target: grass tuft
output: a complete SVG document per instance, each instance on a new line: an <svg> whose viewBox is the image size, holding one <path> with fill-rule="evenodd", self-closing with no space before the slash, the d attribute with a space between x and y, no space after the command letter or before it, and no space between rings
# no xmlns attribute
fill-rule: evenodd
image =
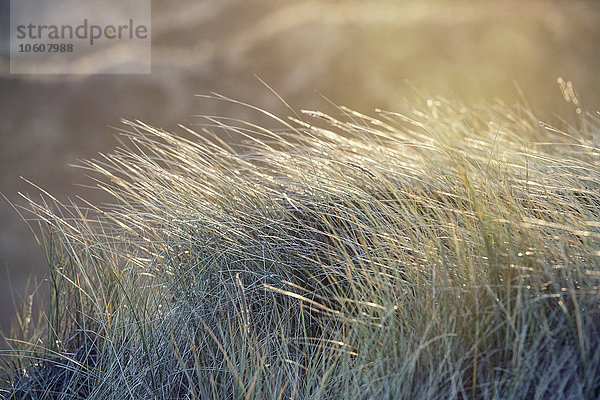
<svg viewBox="0 0 600 400"><path fill-rule="evenodd" d="M439 99L415 100L396 112L378 111L374 118L340 107L334 116L308 110L286 120L271 116L282 129L271 129L227 118L207 117L197 129L173 134L137 121L125 121L123 145L110 154L85 163L99 188L112 195L114 203L100 208L88 203L61 205L48 193L39 201L27 200L40 225L39 238L48 257L50 298L46 327L20 331L20 341L6 339L5 398L167 398L320 399L540 398L591 399L600 396L600 184L599 117L580 110L558 128L539 122L528 110L495 104L473 109ZM234 148L220 139L226 135L244 139Z"/></svg>

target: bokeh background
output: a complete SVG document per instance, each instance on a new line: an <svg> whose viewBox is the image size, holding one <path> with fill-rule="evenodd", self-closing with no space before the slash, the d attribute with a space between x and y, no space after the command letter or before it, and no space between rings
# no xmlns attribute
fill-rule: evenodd
<svg viewBox="0 0 600 400"><path fill-rule="evenodd" d="M88 183L82 170L68 166L110 150L117 144L112 126L118 126L120 118L137 119L173 131L179 123L193 127L197 114L226 115L270 124L246 109L193 96L217 92L285 116L290 112L256 77L263 79L295 108L331 109L325 98L368 114L376 108L396 110L408 93L445 97L468 105L499 99L508 104L527 102L540 118L552 119L565 114L566 104L556 83L559 76L571 81L585 110L594 111L600 108L600 5L597 0L442 1L382 0L359 1L247 0L152 1L152 75L89 75L85 76L9 75L8 44L9 4L2 5L0 16L3 38L0 57L0 192L17 205L25 203L16 193L21 192L37 196L37 191L19 177L23 176L64 200L79 195L98 203L108 200L98 192L78 185ZM30 231L9 203L0 198L0 327L5 333L14 319L15 307L35 286L25 287L29 277L42 282L47 271L43 256ZM121 52L122 62L134 62L126 52Z"/></svg>

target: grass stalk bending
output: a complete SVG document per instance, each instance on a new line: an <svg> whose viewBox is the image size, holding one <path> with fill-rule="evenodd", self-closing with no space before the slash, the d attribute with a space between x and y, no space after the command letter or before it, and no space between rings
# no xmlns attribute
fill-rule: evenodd
<svg viewBox="0 0 600 400"><path fill-rule="evenodd" d="M38 236L48 257L50 301L46 327L21 329L21 340L8 340L4 373L5 398L124 398L365 399L483 398L488 399L597 398L600 394L600 175L600 119L580 111L558 128L540 122L527 110L497 104L471 109L444 100L415 100L397 112L378 111L375 119L340 106L334 116L308 110L286 120L273 117L280 130L226 118L207 117L197 130L173 134L139 122L126 122L120 149L86 164L99 188L113 196L114 204L98 207L87 203L60 205L47 193L42 200L27 203L41 225ZM234 147L221 139L228 135L244 139Z"/></svg>

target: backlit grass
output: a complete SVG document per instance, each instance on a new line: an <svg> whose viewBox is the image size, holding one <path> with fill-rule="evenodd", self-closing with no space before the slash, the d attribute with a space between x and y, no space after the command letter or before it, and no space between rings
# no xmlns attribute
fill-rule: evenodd
<svg viewBox="0 0 600 400"><path fill-rule="evenodd" d="M341 107L329 115L305 110L284 120L271 115L275 129L227 118L205 117L201 126L170 133L139 122L125 122L123 145L109 155L85 163L97 185L115 198L112 204L99 207L80 201L78 206L57 204L49 194L28 203L40 224L39 239L48 256L50 300L45 326L20 331L23 341L9 340L4 397L119 399L123 398L264 399L596 398L600 393L600 311L599 307L600 259L600 121L596 114L566 108L566 121L557 127L539 122L528 109L494 104L472 109L445 100L416 98L398 107L398 112L377 111L372 118ZM224 138L229 136L244 140L233 148Z"/></svg>

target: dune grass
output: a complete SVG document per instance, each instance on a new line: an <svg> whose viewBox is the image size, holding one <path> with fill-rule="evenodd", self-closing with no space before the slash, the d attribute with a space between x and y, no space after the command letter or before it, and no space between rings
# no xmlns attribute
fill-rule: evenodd
<svg viewBox="0 0 600 400"><path fill-rule="evenodd" d="M269 115L278 127L269 129L228 118L204 117L202 125L173 134L139 122L125 122L122 144L114 153L85 163L98 187L112 195L114 203L100 207L85 203L61 205L46 193L41 201L28 202L40 225L38 237L48 255L50 302L43 328L20 330L21 341L7 339L4 398L312 399L595 398L600 394L600 163L598 116L579 109L557 128L540 122L525 108L494 104L472 109L452 102L415 97L394 112L376 111L376 119L341 107L331 115L307 110L285 120ZM234 148L221 139L230 135L245 139Z"/></svg>

